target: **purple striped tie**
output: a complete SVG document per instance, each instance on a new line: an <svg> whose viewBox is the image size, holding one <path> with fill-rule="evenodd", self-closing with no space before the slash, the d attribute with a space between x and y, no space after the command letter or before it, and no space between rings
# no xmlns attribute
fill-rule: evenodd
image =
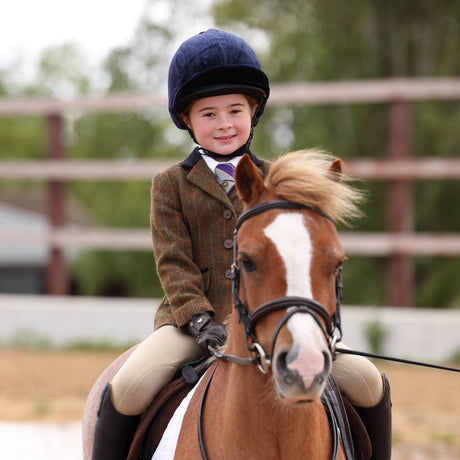
<svg viewBox="0 0 460 460"><path fill-rule="evenodd" d="M234 188L234 168L233 164L229 163L219 163L215 169L215 174L219 182L227 194L228 196Z"/></svg>

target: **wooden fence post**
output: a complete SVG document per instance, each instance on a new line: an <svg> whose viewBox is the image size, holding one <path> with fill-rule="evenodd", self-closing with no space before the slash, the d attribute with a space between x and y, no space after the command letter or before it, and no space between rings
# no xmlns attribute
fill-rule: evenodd
<svg viewBox="0 0 460 460"><path fill-rule="evenodd" d="M68 295L70 290L70 283L63 249L51 244L46 273L46 293L53 295ZM48 183L48 214L51 231L65 225L66 220L65 211L65 183L61 180L52 179ZM63 142L63 118L61 113L52 113L47 116L48 140L48 158L54 160L62 160L64 155Z"/></svg>
<svg viewBox="0 0 460 460"><path fill-rule="evenodd" d="M395 162L407 160L412 157L412 135L413 113L412 105L409 101L401 100L396 100L390 103L389 112L389 159ZM387 277L388 301L391 306L401 307L414 305L414 262L411 256L399 252L390 255L387 266ZM412 184L409 179L394 179L389 181L388 186L388 231L395 233L408 233L414 231L414 217Z"/></svg>

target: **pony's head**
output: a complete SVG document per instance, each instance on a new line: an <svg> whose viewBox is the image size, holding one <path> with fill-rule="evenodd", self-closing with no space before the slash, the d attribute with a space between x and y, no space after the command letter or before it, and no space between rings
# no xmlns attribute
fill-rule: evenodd
<svg viewBox="0 0 460 460"><path fill-rule="evenodd" d="M356 204L361 195L342 180L341 161L317 150L288 153L273 164L264 182L249 157L244 156L236 168L235 177L236 188L245 206L245 212L239 220L235 245L235 304L245 330L247 346L260 356L262 369L272 371L278 393L282 399L291 402L308 401L320 397L331 369L333 348L336 340L341 337L337 295L337 282L345 256L333 221L344 221L359 214Z"/></svg>

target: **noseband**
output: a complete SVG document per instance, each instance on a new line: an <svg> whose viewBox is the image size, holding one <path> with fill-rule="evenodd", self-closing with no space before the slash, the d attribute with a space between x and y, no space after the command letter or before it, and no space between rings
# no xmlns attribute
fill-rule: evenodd
<svg viewBox="0 0 460 460"><path fill-rule="evenodd" d="M247 349L256 355L251 358L242 358L231 355L221 354L215 350L211 350L217 358L224 360L246 365L257 365L264 374L270 367L278 334L290 317L297 313L307 313L311 315L322 331L327 340L329 350L333 357L336 343L341 340L342 335L340 317L340 307L342 295L341 268L336 275L336 313L331 317L323 305L313 299L294 296L287 296L271 300L257 307L254 311L250 312L247 305L239 298L239 291L240 283L244 293L244 284L240 269L237 263L237 257L238 253L237 240L238 231L242 224L251 218L267 211L278 209L300 209L313 211L332 222L332 219L320 210L285 200L276 200L257 205L242 214L238 219L234 233L234 260L232 266L232 289L234 305L238 315L238 322L243 324ZM277 326L272 339L269 353L267 353L259 343L255 331L256 325L263 317L282 308L288 310Z"/></svg>

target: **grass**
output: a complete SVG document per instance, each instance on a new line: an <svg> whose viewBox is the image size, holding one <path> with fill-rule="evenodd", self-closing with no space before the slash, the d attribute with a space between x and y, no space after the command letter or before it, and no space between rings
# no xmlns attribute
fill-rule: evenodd
<svg viewBox="0 0 460 460"><path fill-rule="evenodd" d="M44 415L50 412L50 401L45 397L41 397L35 401L34 409L36 414L39 415Z"/></svg>
<svg viewBox="0 0 460 460"><path fill-rule="evenodd" d="M430 436L434 442L439 442L446 445L454 445L456 438L455 434L451 433L434 433Z"/></svg>
<svg viewBox="0 0 460 460"><path fill-rule="evenodd" d="M106 337L96 341L91 341L83 339L71 342L62 346L53 345L48 339L32 329L24 329L16 334L11 341L1 343L0 345L4 347L9 347L42 350L53 350L51 349L70 351L93 351L116 350L126 350L136 344L134 343L120 343L116 341L111 337Z"/></svg>
<svg viewBox="0 0 460 460"><path fill-rule="evenodd" d="M448 360L448 362L455 364L460 364L460 349L458 349L452 353Z"/></svg>

